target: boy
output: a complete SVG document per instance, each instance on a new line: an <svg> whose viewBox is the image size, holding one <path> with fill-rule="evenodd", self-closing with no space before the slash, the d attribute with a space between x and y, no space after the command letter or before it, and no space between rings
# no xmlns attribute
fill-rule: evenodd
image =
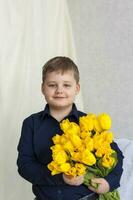
<svg viewBox="0 0 133 200"><path fill-rule="evenodd" d="M123 156L116 143L113 143L113 148L117 151L118 155L118 163L112 172L105 178L101 178L93 179L93 183L94 182L100 183L98 189L88 188L83 184L83 176L77 177L71 179L65 175L59 174L60 175L51 176L51 173L48 169L46 165L52 161L50 148L52 145L52 138L55 134L59 133L60 135L61 131L59 123L64 119L67 118L71 121L78 123L79 117L86 115L85 113L78 111L74 103L74 97L78 94L80 89L79 80L79 74L78 69L74 62L70 58L64 57L55 57L47 62L43 67L42 76L42 92L47 102L44 111L34 114L24 120L22 128L21 138L19 143L18 148L19 153L17 162L18 166L18 171L20 175L28 181L32 183L33 187L33 192L35 195L37 200L87 200L91 200L96 199L96 193L104 193L110 190L110 191L118 187L119 187L120 178L122 173L122 168Z"/></svg>

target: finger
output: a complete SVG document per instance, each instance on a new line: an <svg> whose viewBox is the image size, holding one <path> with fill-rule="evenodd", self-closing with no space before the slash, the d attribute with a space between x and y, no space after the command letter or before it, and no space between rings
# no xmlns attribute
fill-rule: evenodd
<svg viewBox="0 0 133 200"><path fill-rule="evenodd" d="M76 178L76 180L81 181L85 178L82 176L80 176Z"/></svg>
<svg viewBox="0 0 133 200"><path fill-rule="evenodd" d="M101 183L101 179L99 178L94 178L90 180L93 182L96 183Z"/></svg>
<svg viewBox="0 0 133 200"><path fill-rule="evenodd" d="M97 190L94 188L90 186L88 188L92 191L96 193L97 193Z"/></svg>

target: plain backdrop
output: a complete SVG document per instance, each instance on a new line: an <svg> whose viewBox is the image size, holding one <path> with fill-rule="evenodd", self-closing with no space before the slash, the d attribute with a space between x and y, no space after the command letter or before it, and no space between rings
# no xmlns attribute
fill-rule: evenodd
<svg viewBox="0 0 133 200"><path fill-rule="evenodd" d="M133 19L133 1L131 0L126 1L124 0L87 0L68 0L68 4L71 18L74 37L76 48L78 62L81 74L81 82L84 107L86 112L93 112L97 113L102 112L107 112L111 115L113 122L112 128L117 138L124 138L133 139Z"/></svg>
<svg viewBox="0 0 133 200"><path fill-rule="evenodd" d="M132 139L133 125L133 116L132 118L133 108L132 104L133 98L133 81L132 77L133 71L133 41L132 37L133 33L133 16L132 12L133 8L133 4L132 0L112 0L108 1L104 0L99 1L95 0L40 0L12 0L0 0L0 130L1 137L0 142L0 200L32 200L34 197L31 191L31 185L18 175L16 163L17 155L17 148L23 119L32 113L37 112L43 109L46 102L44 100L41 93L41 72L43 64L50 58L54 56L61 55L69 56L78 64L81 76L81 92L79 96L76 100L78 108L87 112L107 112L111 115L113 122L112 130L114 131L116 138L122 139ZM124 144L120 147L124 148Z"/></svg>
<svg viewBox="0 0 133 200"><path fill-rule="evenodd" d="M0 200L18 200L26 199L24 200L34 199L31 190L31 184L20 177L17 172L16 159L17 161L17 147L21 132L22 121L31 114L43 110L46 103L41 93L41 86L42 80L41 76L42 72L42 67L47 60L55 56L62 55L71 57L76 63L76 58L75 49L70 19L66 0L22 0L24 1L18 0L0 0L0 130L1 137L0 142ZM82 109L83 105L81 94L80 93L77 100L78 106Z"/></svg>

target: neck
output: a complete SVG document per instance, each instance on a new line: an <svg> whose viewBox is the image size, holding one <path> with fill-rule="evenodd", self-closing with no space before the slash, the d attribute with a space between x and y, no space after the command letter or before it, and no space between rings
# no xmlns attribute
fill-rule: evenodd
<svg viewBox="0 0 133 200"><path fill-rule="evenodd" d="M55 118L56 120L60 122L60 121L66 117L71 111L72 109L72 105L68 106L70 107L63 108L65 107L61 108L50 108L50 112L51 116Z"/></svg>

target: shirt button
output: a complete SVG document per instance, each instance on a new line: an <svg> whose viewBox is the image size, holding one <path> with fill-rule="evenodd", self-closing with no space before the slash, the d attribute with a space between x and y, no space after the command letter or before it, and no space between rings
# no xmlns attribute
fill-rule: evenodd
<svg viewBox="0 0 133 200"><path fill-rule="evenodd" d="M59 195L63 192L60 190L56 191L58 192L58 196Z"/></svg>
<svg viewBox="0 0 133 200"><path fill-rule="evenodd" d="M57 190L57 200L63 200L63 195L61 190L59 190L61 189Z"/></svg>

